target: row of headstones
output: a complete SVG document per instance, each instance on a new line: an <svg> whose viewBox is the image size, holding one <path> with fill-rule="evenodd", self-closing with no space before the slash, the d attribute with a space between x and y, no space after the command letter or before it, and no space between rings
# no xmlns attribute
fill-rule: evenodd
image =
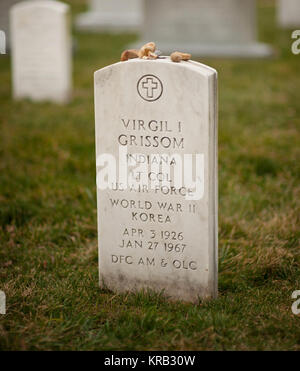
<svg viewBox="0 0 300 371"><path fill-rule="evenodd" d="M237 6L238 0L234 1L187 0L183 3L179 1L175 5L173 0L163 0L165 1L153 0L150 2L143 0L90 0L90 10L77 18L76 23L77 27L82 30L129 31L140 31L144 24L143 19L148 20L144 27L146 33L150 33L154 13L158 23L166 20L165 18L171 19L175 14L168 14L174 7L180 16L182 13L177 10L180 6L187 12L184 20L179 23L181 29L184 21L189 21L189 16L197 17L196 24L201 25L204 23L207 27L207 22L211 21L210 23L218 27L219 18L223 11L224 5L231 17L236 14L239 18L241 25L244 17L253 17L253 14L247 14L245 11L242 15ZM300 25L300 4L298 0L278 0L278 18L279 24L283 27L296 27ZM9 35L9 8L21 0L1 0L0 5L0 29ZM208 21L206 17L207 9L210 9ZM203 33L206 35L211 32L209 28ZM243 4L241 8L245 10L248 5ZM165 15L163 9L168 9ZM197 33L204 30L200 28ZM168 26L164 24L164 29ZM142 2L146 1L146 5ZM174 36L178 33L175 32Z"/></svg>
<svg viewBox="0 0 300 371"><path fill-rule="evenodd" d="M255 0L214 0L192 0L180 1L174 4L174 0L145 0L144 5L143 39L135 47L139 46L150 40L155 40L164 53L168 54L176 49L189 52L195 55L205 56L209 55L228 56L264 57L271 54L271 48L267 45L256 41L256 28L255 21L256 15ZM11 45L13 60L13 92L15 98L28 97L37 101L46 99L58 102L67 102L71 96L72 72L71 49L71 33L69 19L69 6L53 0L30 0L20 2L16 0L1 0L1 24L5 23L4 19L9 7L14 4L11 8ZM142 18L141 13L141 0L92 0L90 12L80 17L77 23L79 27L87 29L97 29L132 30L140 24ZM289 15L293 15L295 23L297 19L296 3L300 9L300 0L286 0L280 4L283 23L288 24ZM184 12L178 10L180 6L184 6ZM7 29L5 25L1 28Z"/></svg>
<svg viewBox="0 0 300 371"><path fill-rule="evenodd" d="M268 54L271 50L256 43L256 7L255 0L245 0L241 2L237 0L186 0L185 2L173 0L90 0L90 10L77 18L76 23L77 27L82 30L111 31L117 32L122 31L142 31L143 40L156 39L165 49L166 53L173 49L174 44L181 43L183 48L189 46L190 51L202 55L242 54L248 53ZM280 25L287 27L295 27L300 25L300 0L278 0L278 17ZM9 8L21 0L1 0L0 9L0 29L8 34L8 16ZM246 44L243 49L240 44Z"/></svg>
<svg viewBox="0 0 300 371"><path fill-rule="evenodd" d="M156 41L163 53L168 54L176 49L189 52L196 56L216 55L221 56L265 57L272 53L271 48L267 45L256 41L256 12L255 1L251 0L193 0L179 1L174 4L174 0L144 0L144 16L142 41L131 47L137 47L152 39ZM4 19L5 15L12 4L11 11L11 45L13 60L13 90L15 98L29 97L34 100L50 100L58 102L65 102L69 100L71 93L72 74L71 47L71 33L69 19L69 6L63 3L52 0L30 0L26 1L8 0L1 0L1 27L7 30ZM136 29L141 22L142 0L92 0L91 9L88 13L80 16L77 22L77 27L85 29L112 29L120 31ZM299 15L300 7L300 0L285 0L280 2L280 11L282 22L288 24L291 15L296 24L297 18L297 5ZM179 11L179 7L183 7L184 11Z"/></svg>
<svg viewBox="0 0 300 371"><path fill-rule="evenodd" d="M89 11L79 16L76 22L78 28L85 30L108 30L117 31L122 30L137 31L141 29L143 17L143 5L142 0L90 0L90 7ZM184 2L177 1L175 5L175 0L166 1L152 0L150 6L145 8L146 16L152 16L151 7L160 8L161 12L158 14L164 16L163 9L171 10L172 6L177 9L182 6L185 10L188 8L193 7L192 11L196 10L196 14L199 24L206 18L206 13L197 12L197 10L209 8L213 10L222 10L222 6L225 5L230 13L238 13L239 11L236 6L238 2L234 1L229 2L225 1L207 0L200 0L192 1L188 0ZM280 25L284 27L296 27L300 25L300 4L298 0L278 0L278 20ZM167 14L170 19L172 14ZM211 17L216 17L213 13ZM245 6L242 3L242 8Z"/></svg>
<svg viewBox="0 0 300 371"><path fill-rule="evenodd" d="M98 31L100 30L117 32L122 31L142 31L142 42L155 39L164 53L169 53L176 48L187 51L199 56L217 56L266 57L273 53L268 45L257 42L256 27L256 0L187 0L183 1L173 0L90 0L90 10L86 13L80 15L75 23L80 30ZM283 27L293 27L300 26L300 0L278 0L278 16L279 24Z"/></svg>

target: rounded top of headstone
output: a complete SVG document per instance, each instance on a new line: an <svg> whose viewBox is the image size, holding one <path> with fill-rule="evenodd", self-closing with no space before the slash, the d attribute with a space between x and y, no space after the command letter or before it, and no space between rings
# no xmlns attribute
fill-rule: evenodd
<svg viewBox="0 0 300 371"><path fill-rule="evenodd" d="M52 10L52 9L58 12L64 13L68 11L71 7L67 4L59 1L53 0L26 0L28 1L24 1L14 4L11 8L11 12L18 11L22 9L31 8L31 7L38 8L43 8L47 9Z"/></svg>
<svg viewBox="0 0 300 371"><path fill-rule="evenodd" d="M123 62L118 62L95 71L95 78L99 74L107 70L114 68L120 68L123 66L130 64L130 65L135 64L141 66L145 65L146 66L150 66L157 67L161 66L166 67L167 64L170 69L177 69L178 71L186 69L197 72L208 77L212 75L216 75L218 71L206 65L196 61L191 60L187 61L181 61L180 63L176 63L172 62L168 56L164 56L154 60L148 60L136 58Z"/></svg>

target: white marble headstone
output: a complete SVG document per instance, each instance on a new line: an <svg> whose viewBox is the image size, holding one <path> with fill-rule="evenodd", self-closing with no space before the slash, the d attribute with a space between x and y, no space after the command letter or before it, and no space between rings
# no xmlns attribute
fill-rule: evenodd
<svg viewBox="0 0 300 371"><path fill-rule="evenodd" d="M13 95L15 99L28 98L34 101L42 101L46 100L60 103L64 103L70 100L71 95L72 77L72 54L71 35L69 13L69 6L64 3L53 0L31 0L29 1L24 1L13 6L11 10L12 61L13 83Z"/></svg>
<svg viewBox="0 0 300 371"><path fill-rule="evenodd" d="M139 30L142 22L142 0L90 0L90 8L88 12L79 15L76 20L76 27L81 30L92 31L124 32L130 32Z"/></svg>
<svg viewBox="0 0 300 371"><path fill-rule="evenodd" d="M300 0L277 0L278 4L277 15L280 26L284 28L291 28L300 26Z"/></svg>
<svg viewBox="0 0 300 371"><path fill-rule="evenodd" d="M271 48L267 45L257 41L256 13L256 0L183 0L144 0L144 18L142 26L142 38L137 44L130 46L135 48L139 47L147 42L152 41L156 42L159 49L165 54L169 54L176 50L188 52L195 56L246 57L266 57L272 54Z"/></svg>
<svg viewBox="0 0 300 371"><path fill-rule="evenodd" d="M111 65L95 72L95 110L99 259L100 285L119 292L136 290L147 288L164 293L174 299L197 302L198 297L207 298L217 296L217 233L218 229L217 214L218 193L217 188L217 72L208 66L193 61L174 63L166 58L153 61L136 59Z"/></svg>

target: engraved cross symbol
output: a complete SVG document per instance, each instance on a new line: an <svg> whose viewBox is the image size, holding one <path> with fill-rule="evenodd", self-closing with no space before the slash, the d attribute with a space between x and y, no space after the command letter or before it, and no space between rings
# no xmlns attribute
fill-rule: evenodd
<svg viewBox="0 0 300 371"><path fill-rule="evenodd" d="M154 81L152 77L148 77L142 84L143 89L147 89L147 97L149 98L153 98L154 94L154 89L155 91L158 87L158 83Z"/></svg>
<svg viewBox="0 0 300 371"><path fill-rule="evenodd" d="M137 83L137 91L140 97L146 101L151 102L158 100L161 96L163 92L163 85L160 79L154 75L150 74L140 77L140 78Z"/></svg>

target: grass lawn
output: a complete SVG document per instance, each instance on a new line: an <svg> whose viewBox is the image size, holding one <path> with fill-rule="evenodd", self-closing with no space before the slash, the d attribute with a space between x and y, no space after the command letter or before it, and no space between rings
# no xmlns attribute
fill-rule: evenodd
<svg viewBox="0 0 300 371"><path fill-rule="evenodd" d="M219 73L219 296L217 300L194 305L179 302L171 303L158 294L148 293L116 295L98 288L93 91L93 71L117 61L126 44L136 39L136 35L103 35L74 33L77 49L74 59L74 95L72 103L62 106L48 103L12 102L10 64L8 56L0 56L0 287L7 295L7 315L0 315L0 349L7 350L286 350L300 350L300 318L291 312L292 292L300 289L300 131L300 57L291 53L291 32L277 29L273 1L259 0L259 40L273 44L277 54L272 60L199 59L203 62L217 69ZM73 15L84 10L84 1L66 1L72 4Z"/></svg>

